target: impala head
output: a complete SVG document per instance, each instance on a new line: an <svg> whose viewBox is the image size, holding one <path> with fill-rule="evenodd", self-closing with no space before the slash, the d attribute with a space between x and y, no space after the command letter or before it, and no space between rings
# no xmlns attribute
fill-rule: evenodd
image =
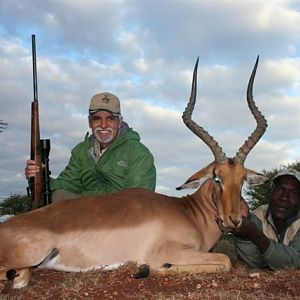
<svg viewBox="0 0 300 300"><path fill-rule="evenodd" d="M190 130L204 141L211 150L215 159L211 164L197 172L188 179L184 184L176 189L191 188L197 188L209 180L213 182L214 187L210 196L217 208L218 212L218 221L220 228L224 231L228 231L239 226L241 223L242 218L240 210L240 204L242 187L245 180L250 184L262 184L266 179L264 176L244 167L244 161L251 150L259 140L264 133L267 127L267 123L264 117L258 109L255 104L252 93L254 79L258 63L258 56L248 84L247 95L248 106L257 123L256 128L244 143L236 154L234 158L228 158L223 151L216 140L206 131L191 119L192 113L194 109L196 98L198 57L194 70L191 94L189 102L183 114L183 121Z"/></svg>

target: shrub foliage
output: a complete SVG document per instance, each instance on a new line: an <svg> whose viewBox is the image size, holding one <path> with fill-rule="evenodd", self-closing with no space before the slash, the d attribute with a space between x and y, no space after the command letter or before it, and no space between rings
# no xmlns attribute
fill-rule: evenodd
<svg viewBox="0 0 300 300"><path fill-rule="evenodd" d="M1 202L0 203L0 215L15 215L24 212L29 211L31 208L31 200L26 195L18 194L11 194L11 196L5 199Z"/></svg>

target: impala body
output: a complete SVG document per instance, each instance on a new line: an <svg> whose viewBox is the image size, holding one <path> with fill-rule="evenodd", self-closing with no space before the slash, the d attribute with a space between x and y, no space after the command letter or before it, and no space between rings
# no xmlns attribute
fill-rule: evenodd
<svg viewBox="0 0 300 300"><path fill-rule="evenodd" d="M85 271L114 264L120 264L132 261L142 267L135 277L146 277L149 270L163 273L176 271L209 272L230 271L230 260L226 255L208 252L215 244L222 234L239 226L242 220L240 209L241 191L244 179L251 183L261 183L266 179L259 174L244 167L244 160L266 129L266 121L256 107L252 98L252 86L258 61L257 61L249 82L247 97L249 107L258 124L256 129L240 149L234 158L228 158L217 143L206 131L191 120L191 116L196 98L197 61L194 72L191 98L183 116L184 123L209 146L215 156L215 161L194 174L178 189L189 188L198 188L194 194L179 198L163 195L143 189L133 188L102 196L87 197L62 201L13 217L0 225L0 271L12 281L15 288L26 286L30 278L30 267L40 267L66 271Z"/></svg>

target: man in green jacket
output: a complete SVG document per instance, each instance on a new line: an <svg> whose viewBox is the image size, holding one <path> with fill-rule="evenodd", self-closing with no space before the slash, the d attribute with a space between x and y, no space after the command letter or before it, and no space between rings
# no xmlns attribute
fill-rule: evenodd
<svg viewBox="0 0 300 300"><path fill-rule="evenodd" d="M244 216L241 227L234 232L237 252L241 259L245 261L250 268L267 268L274 270L289 268L300 268L300 173L293 169L283 169L278 172L272 180L270 189L268 192L268 204L260 206L249 214L245 205Z"/></svg>
<svg viewBox="0 0 300 300"><path fill-rule="evenodd" d="M94 95L91 100L89 110L89 124L92 134L87 133L84 140L72 149L70 161L57 178L51 178L50 186L52 193L52 201L54 201L89 195L100 195L132 187L139 187L155 191L156 177L156 171L153 156L149 150L140 141L139 134L132 129L124 122L121 114L119 98L116 95L106 92ZM34 176L40 171L33 160L28 160L26 163L25 174L27 179Z"/></svg>

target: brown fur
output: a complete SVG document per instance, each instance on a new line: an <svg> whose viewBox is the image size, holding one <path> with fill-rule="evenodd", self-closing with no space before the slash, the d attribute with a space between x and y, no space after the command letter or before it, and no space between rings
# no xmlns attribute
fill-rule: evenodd
<svg viewBox="0 0 300 300"><path fill-rule="evenodd" d="M102 196L95 196L61 201L33 211L16 216L3 223L0 227L0 269L18 269L25 274L23 283L17 283L16 288L27 284L31 274L27 268L35 266L71 271L83 271L106 265L131 261L148 265L159 272L172 272L182 270L216 272L230 269L230 260L225 255L213 253L207 253L220 237L223 230L229 230L239 225L241 219L240 210L240 196L242 183L248 170L239 164L219 164L213 163L195 174L187 182L196 181L203 177L208 176L213 177L215 173L224 181L221 185L215 183L213 179L207 179L194 194L180 198L163 195L139 188L133 188ZM172 268L162 268L166 264L171 264Z"/></svg>

